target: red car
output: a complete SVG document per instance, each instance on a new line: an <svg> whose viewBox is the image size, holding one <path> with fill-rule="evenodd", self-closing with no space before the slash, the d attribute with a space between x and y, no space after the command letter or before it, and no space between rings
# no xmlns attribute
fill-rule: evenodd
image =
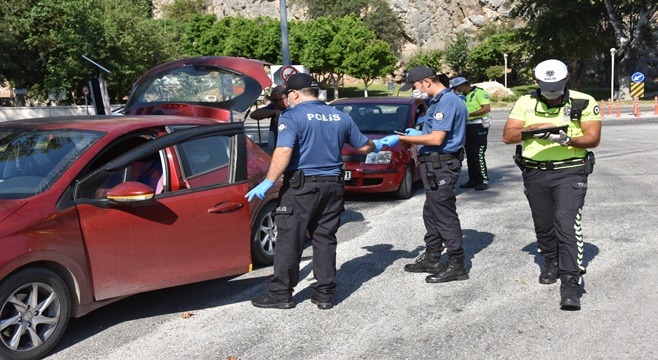
<svg viewBox="0 0 658 360"><path fill-rule="evenodd" d="M350 145L345 145L342 152L345 165L345 190L349 193L374 193L391 192L396 198L407 199L413 195L413 183L420 179L419 164L417 160L417 146L401 143L393 147L386 147L378 153L371 153L367 155L359 154ZM407 128L415 128L419 117L425 113L427 107L424 101L420 99L397 97L364 97L340 99L333 101L329 105L350 115L363 133L372 139L378 139L396 132L403 132Z"/></svg>
<svg viewBox="0 0 658 360"><path fill-rule="evenodd" d="M109 116L20 120L0 123L0 358L34 359L43 356L56 344L64 331L70 316L78 317L108 303L136 293L250 272L253 259L260 257L260 244L250 241L252 231L260 232L262 225L257 223L270 215L272 202L261 205L255 226L249 203L244 197L251 185L260 181L269 165L270 157L246 136L241 122L221 124L209 119L166 116Z"/></svg>

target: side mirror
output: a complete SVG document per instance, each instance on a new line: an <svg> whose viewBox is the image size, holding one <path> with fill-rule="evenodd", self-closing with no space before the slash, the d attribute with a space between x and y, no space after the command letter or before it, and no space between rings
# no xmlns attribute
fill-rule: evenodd
<svg viewBox="0 0 658 360"><path fill-rule="evenodd" d="M153 199L155 195L155 190L148 186L139 182L129 181L130 182L125 182L118 185L109 190L107 194L107 198L111 203L120 204L141 203L149 201Z"/></svg>

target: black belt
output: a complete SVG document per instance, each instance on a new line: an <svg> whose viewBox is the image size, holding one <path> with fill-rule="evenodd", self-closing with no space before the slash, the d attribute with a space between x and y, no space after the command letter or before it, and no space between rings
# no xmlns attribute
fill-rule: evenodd
<svg viewBox="0 0 658 360"><path fill-rule="evenodd" d="M458 154L444 153L446 154L440 153L427 153L429 154L418 155L418 161L422 163L427 162L434 162L438 159L436 157L438 154L438 158L442 161L448 161L454 159L456 159Z"/></svg>
<svg viewBox="0 0 658 360"><path fill-rule="evenodd" d="M586 158L571 159L559 161L536 161L528 159L523 158L522 161L525 166L530 169L545 170L555 170L575 167L582 166L586 164Z"/></svg>
<svg viewBox="0 0 658 360"><path fill-rule="evenodd" d="M321 176L305 175L305 181L312 182L342 182L342 177L340 176Z"/></svg>

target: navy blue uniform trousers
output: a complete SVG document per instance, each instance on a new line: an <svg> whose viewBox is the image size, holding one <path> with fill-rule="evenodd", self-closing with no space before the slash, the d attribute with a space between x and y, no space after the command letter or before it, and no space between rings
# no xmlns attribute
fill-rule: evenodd
<svg viewBox="0 0 658 360"><path fill-rule="evenodd" d="M431 162L422 163L420 167L422 180L426 195L423 211L423 219L426 230L424 240L426 244L426 253L438 261L445 245L449 255L463 255L462 240L462 231L460 221L456 209L456 197L454 186L458 178L461 168L461 162L457 158L447 161L442 161L439 168L435 169ZM438 189L432 190L427 178L427 171L433 172L437 178Z"/></svg>
<svg viewBox="0 0 658 360"><path fill-rule="evenodd" d="M340 225L340 218L344 203L344 188L342 183L334 182L307 182L299 189L294 189L284 182L279 195L279 205L275 213L275 222L278 230L274 263L274 277L268 285L269 292L277 299L283 301L291 301L293 289L298 283L300 275L299 267L304 246L307 231L311 238L313 250L313 271L316 282L311 285L317 301L330 301L336 288L335 278L336 274L336 250L337 244L336 233Z"/></svg>

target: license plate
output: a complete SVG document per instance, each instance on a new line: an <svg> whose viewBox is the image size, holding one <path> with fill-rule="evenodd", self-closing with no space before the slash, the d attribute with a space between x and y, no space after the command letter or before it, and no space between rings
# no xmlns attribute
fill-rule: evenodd
<svg viewBox="0 0 658 360"><path fill-rule="evenodd" d="M351 171L345 171L344 176L344 180L347 181L351 180Z"/></svg>

